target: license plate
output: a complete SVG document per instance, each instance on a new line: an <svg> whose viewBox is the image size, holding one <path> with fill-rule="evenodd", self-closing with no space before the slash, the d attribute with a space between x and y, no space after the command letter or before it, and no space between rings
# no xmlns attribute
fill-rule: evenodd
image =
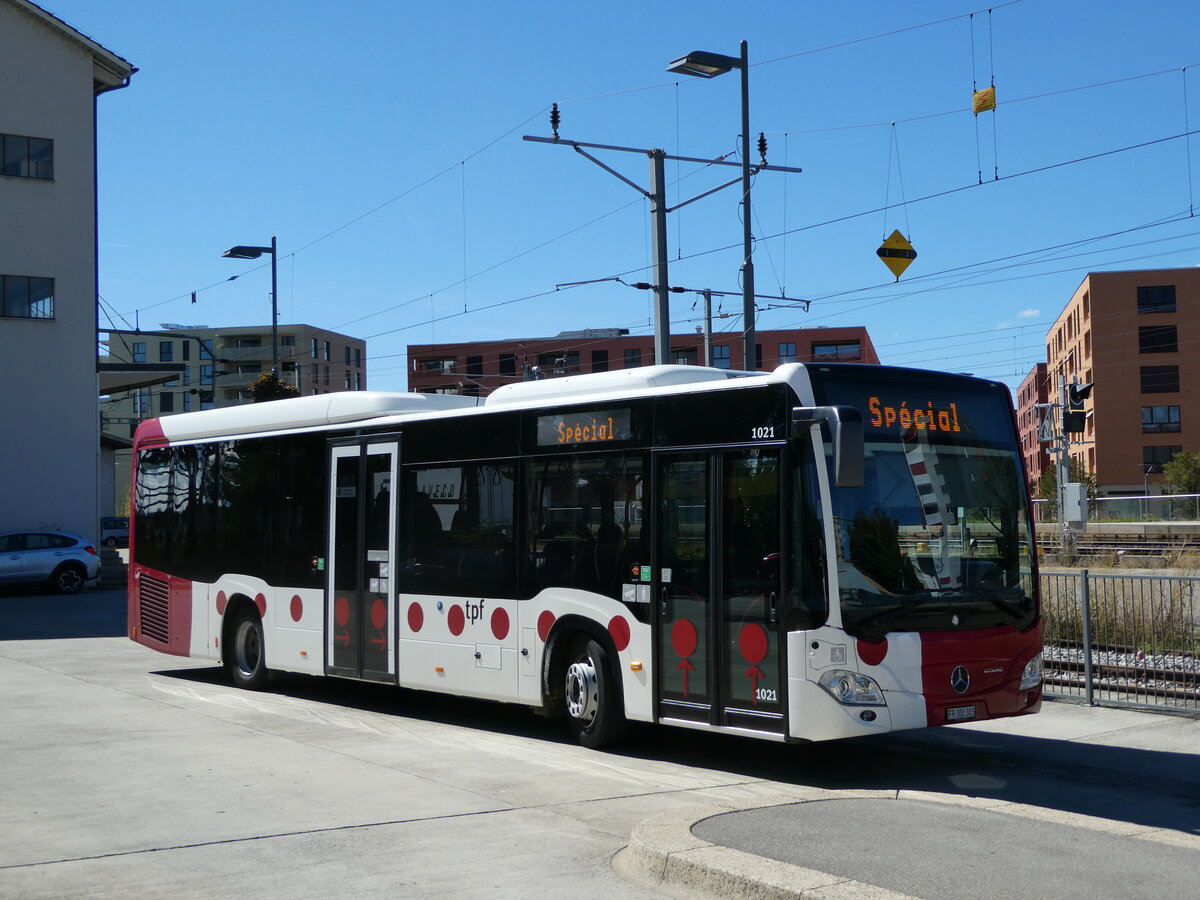
<svg viewBox="0 0 1200 900"><path fill-rule="evenodd" d="M946 709L946 716L948 722L972 720L976 717L976 707L972 705Z"/></svg>

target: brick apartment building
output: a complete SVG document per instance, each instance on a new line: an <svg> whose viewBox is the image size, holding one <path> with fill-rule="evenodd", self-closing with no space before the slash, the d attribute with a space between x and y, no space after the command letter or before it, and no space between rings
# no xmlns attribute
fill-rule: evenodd
<svg viewBox="0 0 1200 900"><path fill-rule="evenodd" d="M626 329L596 329L560 333L554 337L456 343L409 345L409 391L455 393L484 396L501 385L528 378L599 372L654 364L653 335L630 335ZM769 370L788 362L858 362L879 364L878 357L864 326L757 331L757 369ZM711 339L711 365L720 368L739 370L745 369L740 334L719 334ZM670 337L670 363L702 366L706 360L703 334L682 334Z"/></svg>
<svg viewBox="0 0 1200 900"><path fill-rule="evenodd" d="M1086 276L1047 334L1047 364L1041 380L1050 402L1057 402L1059 377L1095 385L1085 404L1086 422L1084 434L1073 436L1070 455L1096 478L1102 495L1137 495L1161 481L1161 466L1180 450L1200 451L1200 301L1200 268L1093 273ZM1020 421L1025 424L1040 391L1025 391L1023 383L1019 412ZM1025 381L1040 379L1036 370Z"/></svg>

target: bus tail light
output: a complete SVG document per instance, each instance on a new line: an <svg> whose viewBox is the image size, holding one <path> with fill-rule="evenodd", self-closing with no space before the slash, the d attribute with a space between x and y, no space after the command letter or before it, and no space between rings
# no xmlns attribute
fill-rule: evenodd
<svg viewBox="0 0 1200 900"><path fill-rule="evenodd" d="M834 669L823 674L817 683L838 702L844 705L861 706L886 706L880 687L877 682L868 676L849 671Z"/></svg>

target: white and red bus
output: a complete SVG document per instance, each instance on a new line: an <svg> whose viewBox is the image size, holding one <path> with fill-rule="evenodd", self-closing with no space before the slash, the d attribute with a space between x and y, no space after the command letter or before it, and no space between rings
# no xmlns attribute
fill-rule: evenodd
<svg viewBox="0 0 1200 900"><path fill-rule="evenodd" d="M161 652L222 662L237 686L261 689L270 671L328 675L519 704L565 719L586 747L612 743L632 719L783 741L825 740L1036 712L1041 704L1041 619L1031 514L1010 396L1004 385L968 377L878 366L791 364L761 375L687 366L657 366L507 385L485 399L425 394L339 393L148 419L136 433L128 617L131 639Z"/></svg>

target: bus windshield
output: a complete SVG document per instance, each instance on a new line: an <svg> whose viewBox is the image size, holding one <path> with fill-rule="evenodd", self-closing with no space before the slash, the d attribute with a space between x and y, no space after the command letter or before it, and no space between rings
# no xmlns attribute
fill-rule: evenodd
<svg viewBox="0 0 1200 900"><path fill-rule="evenodd" d="M873 641L895 631L941 631L1009 625L1022 630L1036 620L1031 526L1008 390L1001 385L957 376L889 370L885 379L878 367L826 367L814 373L815 386L824 403L852 405L863 412L866 456L863 486L855 489L833 488L832 509L843 625L849 633Z"/></svg>

